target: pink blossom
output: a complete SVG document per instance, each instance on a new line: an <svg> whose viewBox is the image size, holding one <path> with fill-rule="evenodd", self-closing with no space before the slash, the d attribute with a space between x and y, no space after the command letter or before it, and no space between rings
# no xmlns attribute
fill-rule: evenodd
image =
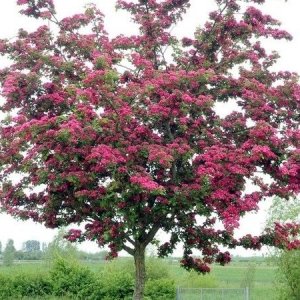
<svg viewBox="0 0 300 300"><path fill-rule="evenodd" d="M155 182L147 176L139 175L141 176L133 175L135 176L131 176L130 179L131 183L139 185L142 188L149 191L153 191L161 188L160 187L156 182Z"/></svg>

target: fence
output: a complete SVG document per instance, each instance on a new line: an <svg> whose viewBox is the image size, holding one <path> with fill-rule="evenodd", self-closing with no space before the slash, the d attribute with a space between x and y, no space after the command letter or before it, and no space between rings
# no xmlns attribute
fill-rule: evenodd
<svg viewBox="0 0 300 300"><path fill-rule="evenodd" d="M184 288L178 287L176 293L176 300L250 300L249 293L249 288L241 288L237 289L229 288Z"/></svg>

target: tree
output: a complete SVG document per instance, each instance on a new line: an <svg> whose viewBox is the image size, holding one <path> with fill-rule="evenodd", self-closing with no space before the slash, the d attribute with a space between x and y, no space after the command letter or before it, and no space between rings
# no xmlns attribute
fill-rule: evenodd
<svg viewBox="0 0 300 300"><path fill-rule="evenodd" d="M15 256L16 249L15 249L14 245L14 241L11 239L10 238L7 242L7 243L3 252L3 264L6 266L11 266L13 263Z"/></svg>
<svg viewBox="0 0 300 300"><path fill-rule="evenodd" d="M300 191L299 124L300 90L297 74L271 70L279 55L274 52L268 53L260 42L264 38L291 40L291 36L279 27L279 22L256 8L265 0L244 0L244 5L239 5L237 0L215 0L217 7L203 27L196 29L193 38L184 37L181 41L170 33L171 27L179 22L190 5L188 0L161 0L117 1L117 7L130 13L139 30L139 35L110 38L104 29L103 14L93 5L88 6L84 13L58 20L52 0L18 0L22 14L41 20L42 26L30 33L21 29L16 40L1 40L0 51L11 60L11 65L1 71L2 94L5 100L0 110L8 116L2 121L0 158L2 180L1 205L8 213L23 219L32 219L51 228L84 223L84 229L72 229L68 235L70 241L93 240L101 246L108 245L112 259L122 249L134 257L136 272L134 299L142 299L145 279L145 249L154 239L159 229L169 234L169 241L158 246L159 256L168 256L180 241L184 246L184 254L181 263L187 270L194 269L201 273L209 272L209 264L215 261L223 265L230 261L230 253L220 251L219 246L259 249L263 244L292 248L299 248L299 241L289 238L299 230L298 224L280 224L256 237L247 235L239 239L234 239L234 229L238 227L240 217L250 211L256 211L260 201L266 197L277 195L285 199ZM222 118L216 111L216 104L230 105L233 101L239 109ZM253 182L256 192L245 193L246 182ZM10 179L15 172L23 175L22 180L15 182ZM201 259L192 257L193 249L202 251ZM58 27L52 33L48 26L49 21ZM220 220L224 228L216 229L216 220ZM267 182L261 173L268 175L272 180Z"/></svg>
<svg viewBox="0 0 300 300"><path fill-rule="evenodd" d="M267 217L266 223L266 227L270 227L274 225L275 222L279 222L298 221L300 220L300 198L298 197L290 198L288 202L283 201L280 197L276 197L272 200L272 204L269 210L268 219Z"/></svg>
<svg viewBox="0 0 300 300"><path fill-rule="evenodd" d="M41 245L39 241L35 240L28 240L23 243L23 245L22 250L17 252L15 257L19 256L19 259L30 260L38 260L42 259L43 255L43 253L41 250Z"/></svg>
<svg viewBox="0 0 300 300"><path fill-rule="evenodd" d="M35 240L26 240L28 241L24 242L23 247L23 251L28 252L39 252L41 250L40 243L39 241Z"/></svg>
<svg viewBox="0 0 300 300"><path fill-rule="evenodd" d="M44 258L50 261L51 262L55 262L56 259L61 260L59 259L75 261L78 259L79 254L77 249L76 246L69 241L64 238L66 234L66 232L64 228L63 228L59 230L59 231L52 241L52 242L49 243L47 247L44 251Z"/></svg>
<svg viewBox="0 0 300 300"><path fill-rule="evenodd" d="M0 254L2 254L2 242L0 240Z"/></svg>

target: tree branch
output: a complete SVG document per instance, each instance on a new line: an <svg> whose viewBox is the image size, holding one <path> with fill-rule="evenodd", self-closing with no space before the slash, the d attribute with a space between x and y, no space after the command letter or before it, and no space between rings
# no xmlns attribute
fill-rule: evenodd
<svg viewBox="0 0 300 300"><path fill-rule="evenodd" d="M123 251L124 250L129 254L133 256L135 251L133 251L135 250L125 245L121 246L123 247Z"/></svg>
<svg viewBox="0 0 300 300"><path fill-rule="evenodd" d="M135 244L134 239L133 241L130 237L126 237L126 240L134 246L135 246Z"/></svg>
<svg viewBox="0 0 300 300"><path fill-rule="evenodd" d="M156 234L160 228L161 227L157 224L154 224L152 228L148 233L143 240L143 244L146 246L151 242Z"/></svg>

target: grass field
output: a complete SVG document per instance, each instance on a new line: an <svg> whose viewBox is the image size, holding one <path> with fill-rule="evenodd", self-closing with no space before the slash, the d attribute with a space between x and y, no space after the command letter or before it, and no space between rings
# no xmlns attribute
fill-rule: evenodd
<svg viewBox="0 0 300 300"><path fill-rule="evenodd" d="M178 263L171 262L166 260L162 262L166 267L170 275L174 279L176 287L187 288L243 288L246 286L250 286L250 300L271 300L275 299L274 283L276 271L276 268L265 263L261 262L234 262L230 265L224 267L216 265L212 265L212 270L210 274L206 276L189 273L180 267ZM41 262L19 262L10 267L5 267L0 265L0 272L3 274L17 274L22 273L25 277L27 273L45 275L49 273L50 267L49 263ZM110 263L103 262L82 262L94 272L99 272ZM203 298L209 300L227 299L234 300L243 299L239 296L231 296L227 298L218 297L216 293L214 296ZM194 292L188 295L182 299L192 300L195 299L201 299L198 293ZM120 264L120 271L122 268L122 263L130 263L129 259L121 259L113 264ZM45 299L59 299L54 297ZM68 299L66 298L58 298L61 299Z"/></svg>

